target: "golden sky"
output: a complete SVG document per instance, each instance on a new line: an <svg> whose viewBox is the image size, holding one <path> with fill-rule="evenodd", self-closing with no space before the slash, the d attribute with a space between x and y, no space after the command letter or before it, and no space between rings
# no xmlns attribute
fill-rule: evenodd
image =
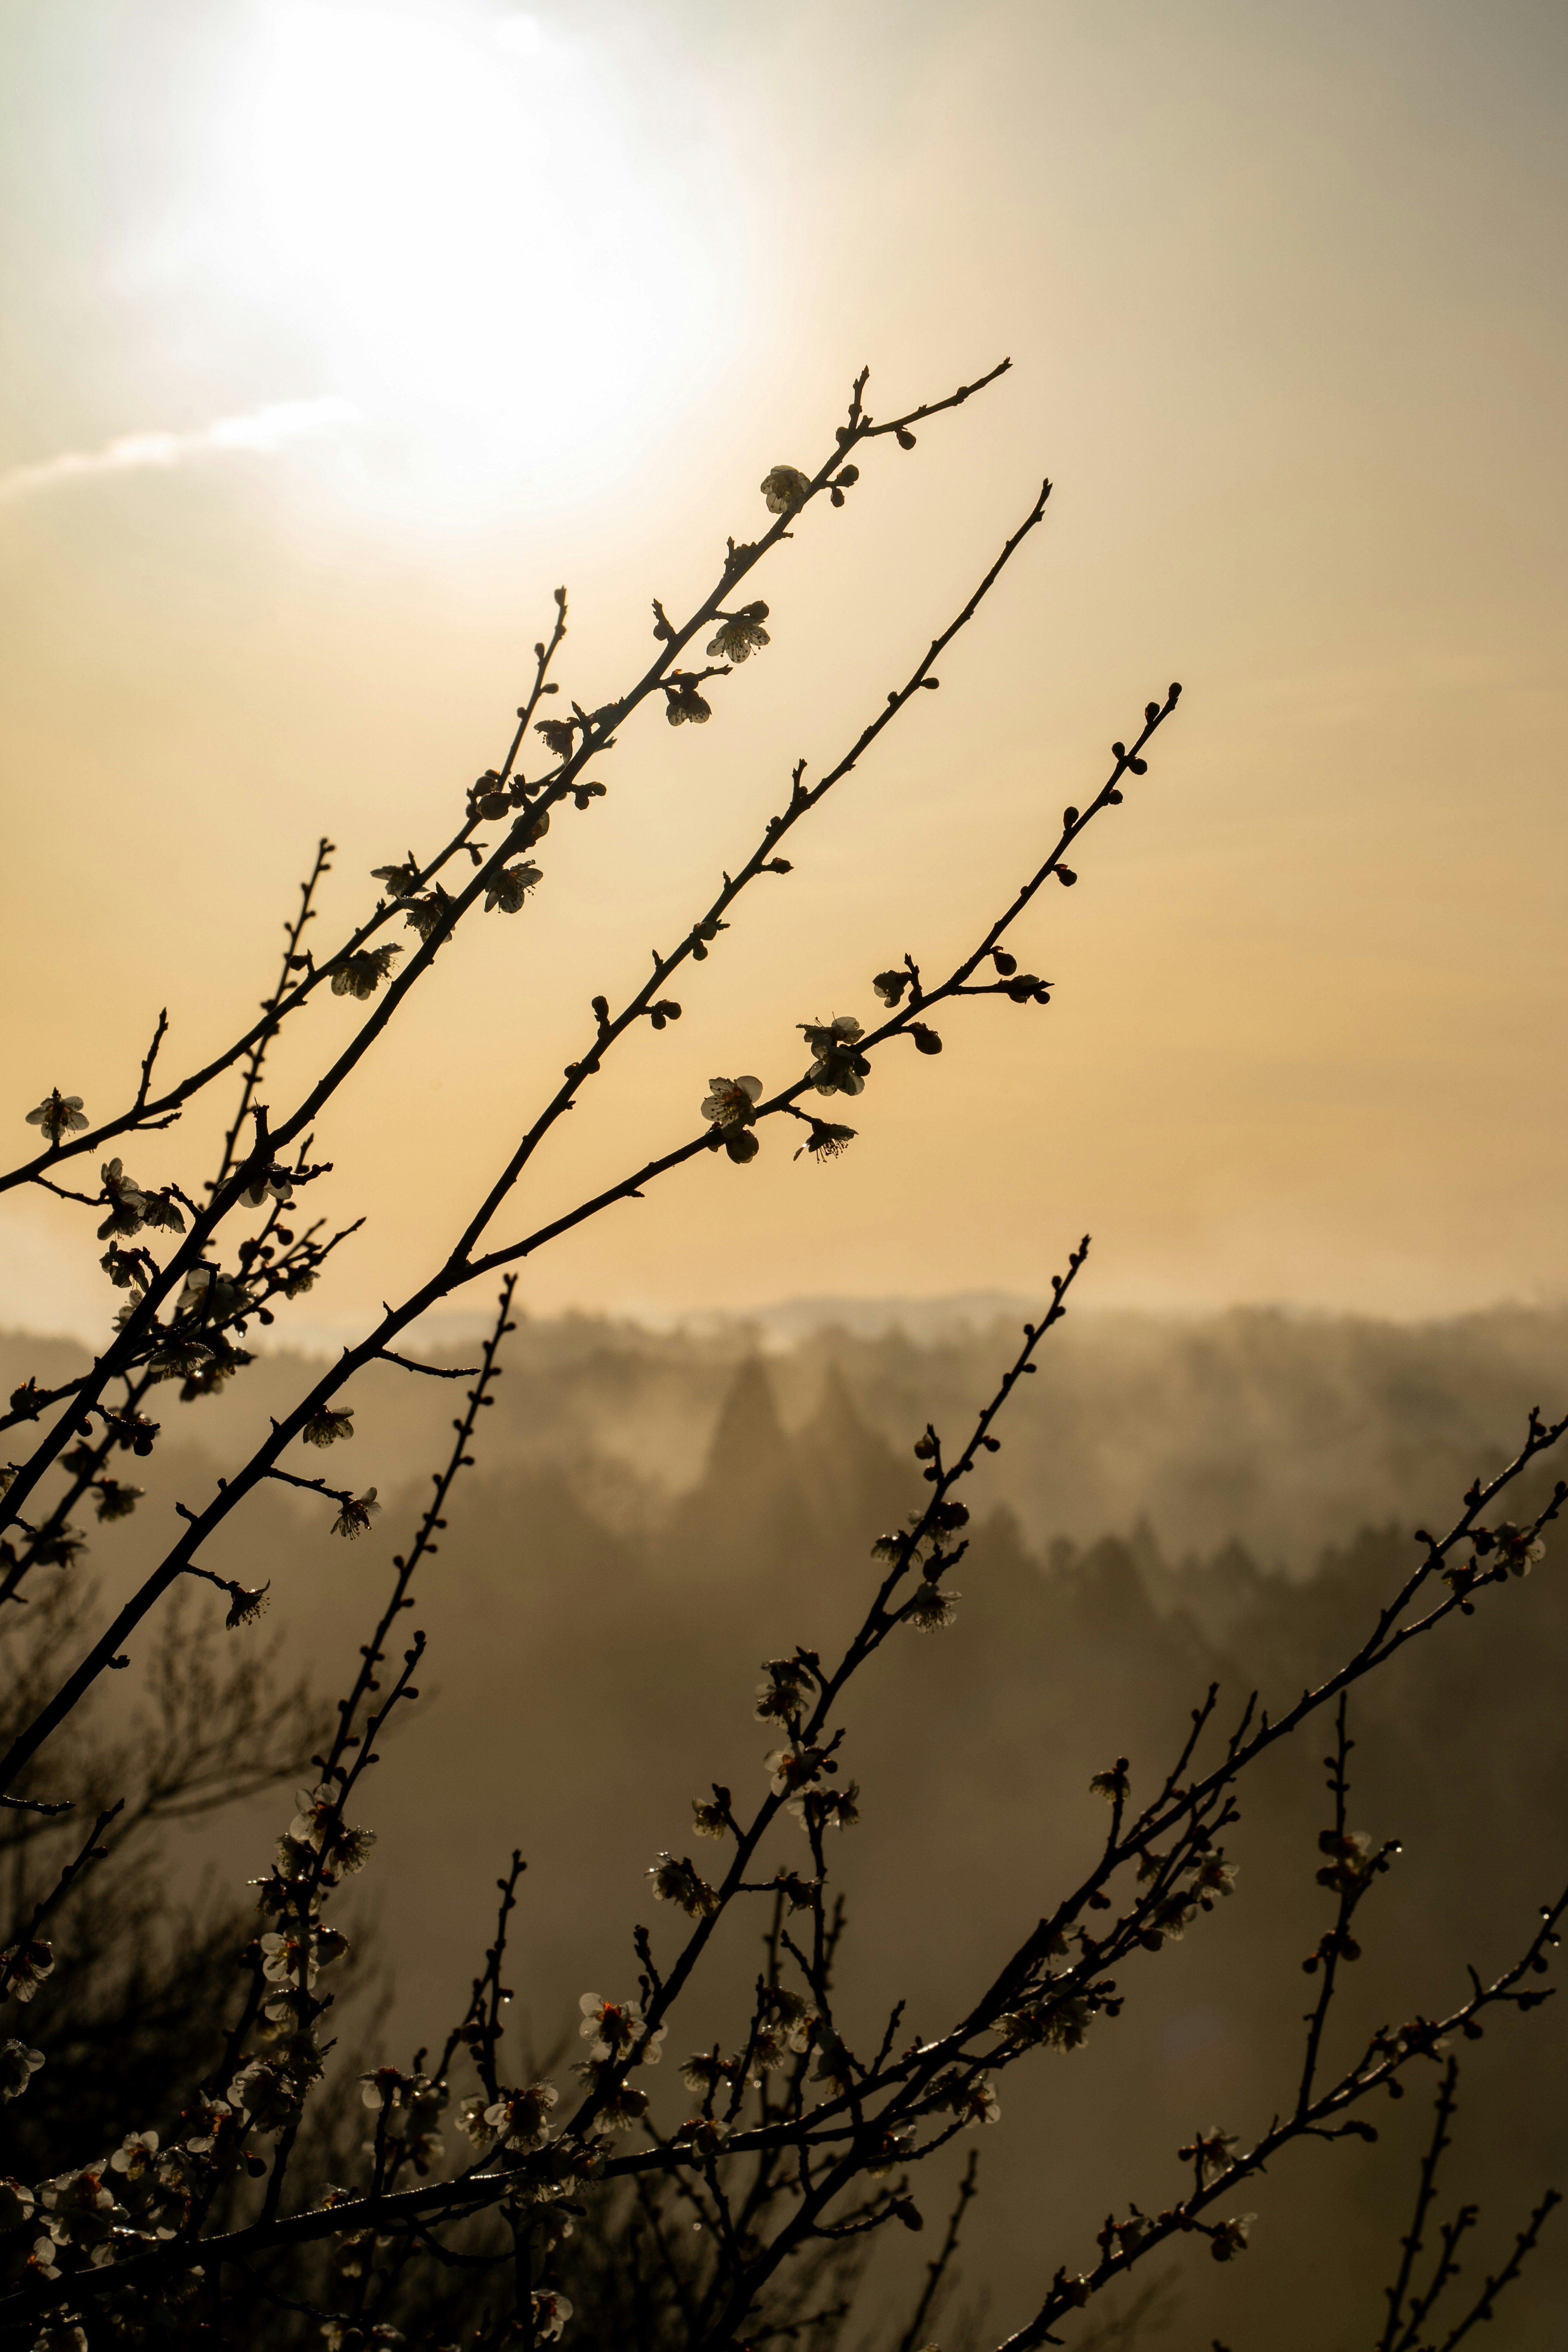
<svg viewBox="0 0 1568 2352"><path fill-rule="evenodd" d="M498 759L558 581L573 599L563 688L593 709L646 667L649 597L683 610L710 585L726 533L758 535L768 467L820 464L858 365L885 415L1013 357L1013 375L903 453L879 443L844 513L817 506L761 580L773 643L720 688L704 730L639 717L604 771L609 797L552 835L544 885L520 916L473 921L321 1129L335 1214L371 1220L310 1307L323 1329L416 1281L542 1091L584 1041L588 996L634 986L750 846L798 755L826 769L965 595L1048 472L1049 517L919 704L798 839L795 866L683 983L680 1025L638 1035L532 1179L528 1223L694 1129L710 1073L796 1074L799 1021L873 1009L868 976L909 950L933 969L975 937L1170 678L1187 693L1152 766L1019 943L1058 990L1048 1012L980 1003L947 1016L943 1059L879 1059L846 1160L819 1169L774 1132L750 1169L703 1160L529 1265L524 1303L671 1311L810 1295L1034 1291L1085 1228L1098 1238L1090 1301L1189 1307L1254 1298L1413 1315L1565 1290L1563 919L1563 11L1525 0L778 0L764 10L661 0L516 10L495 0L5 0L0 31L7 135L0 154L0 588L8 899L3 1089L15 1121L53 1084L104 1112L126 1094L161 1003L178 1066L219 1045L269 984L279 924L320 831L340 845L322 936L364 908L372 866L444 838L475 773ZM96 1332L112 1305L76 1212L16 1197L0 1207L0 1318ZM359 1013L321 996L272 1075L280 1107ZM201 1119L125 1151L136 1176L198 1180L213 1129Z"/></svg>

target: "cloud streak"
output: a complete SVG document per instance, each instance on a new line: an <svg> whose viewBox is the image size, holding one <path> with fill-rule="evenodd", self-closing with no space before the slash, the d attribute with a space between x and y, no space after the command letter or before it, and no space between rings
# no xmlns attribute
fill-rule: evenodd
<svg viewBox="0 0 1568 2352"><path fill-rule="evenodd" d="M363 413L351 402L335 396L280 403L244 414L217 419L204 426L184 432L146 432L121 436L92 452L69 451L0 475L0 503L6 503L80 478L171 467L209 453L237 450L271 454L288 441L333 425L359 422Z"/></svg>

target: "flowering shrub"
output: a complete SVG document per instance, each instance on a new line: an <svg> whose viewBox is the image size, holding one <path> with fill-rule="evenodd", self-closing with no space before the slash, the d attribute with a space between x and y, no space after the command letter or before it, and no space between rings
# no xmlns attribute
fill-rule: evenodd
<svg viewBox="0 0 1568 2352"><path fill-rule="evenodd" d="M60 1833L69 1801L43 1794L49 1744L171 1597L205 1584L227 1631L247 1637L269 1587L246 1588L205 1564L205 1548L269 1481L317 1498L325 1526L346 1540L371 1534L382 1505L310 1469L353 1439L354 1411L337 1400L358 1370L385 1360L416 1374L394 1344L427 1309L474 1283L501 1280L454 1441L327 1729L314 1728L313 1776L282 1808L232 2000L204 1962L222 2030L145 2085L99 2144L110 2152L0 2182L0 2332L5 2343L483 2347L584 2338L713 2347L810 2334L825 2347L847 2324L868 2248L921 2226L921 2168L959 2136L1001 2124L1000 2077L1094 2044L1130 1999L1123 1974L1197 1929L1235 1891L1237 1790L1263 1758L1322 1715L1334 1721L1331 1824L1317 1878L1334 1908L1316 1951L1300 2079L1255 2133L1207 2126L1177 2152L1168 2203L1149 2215L1131 2202L1100 2231L1096 2259L1041 2265L1033 2308L1006 2338L1009 2348L1060 2341L1054 2331L1111 2284L1185 2236L1232 2263L1249 2249L1243 2186L1306 2141L1373 2136L1362 2110L1445 2057L1431 2177L1452 2103L1454 2036L1473 2037L1484 2012L1529 2010L1568 1895L1549 1906L1505 1965L1441 2015L1384 2028L1340 2065L1323 2056L1361 1907L1396 1851L1348 1826L1348 1696L1416 1639L1491 1606L1542 1559L1560 1483L1532 1517L1497 1516L1504 1495L1563 1436L1568 1422L1532 1417L1512 1463L1466 1496L1441 1538L1421 1535L1416 1564L1338 1668L1274 1719L1247 1704L1224 1723L1211 1687L1188 1738L1152 1785L1119 1757L1085 1789L1110 1809L1099 1857L1077 1888L1026 1893L1031 1925L930 2038L903 2039L900 1999L879 2039L841 2004L835 1969L847 1918L832 1881L842 1837L871 1833L886 1794L847 1772L860 1671L907 1633L963 1638L959 1569L971 1514L959 1490L1004 1441L994 1433L1066 1313L1088 1257L1079 1245L955 1445L929 1424L914 1444L925 1503L900 1527L876 1537L857 1622L837 1654L801 1645L763 1662L757 1780L691 1800L704 1869L672 1847L647 1865L661 1934L637 1927L614 1993L583 1992L575 2056L520 2086L504 2078L508 1924L521 1855L464 2013L406 2069L374 2063L332 2142L341 2179L315 2176L316 2122L337 2095L321 1973L348 1954L329 1910L346 1880L372 1868L377 1740L417 1691L426 1637L401 1628L498 1380L520 1262L705 1151L742 1166L793 1121L808 1129L795 1156L839 1157L858 1131L807 1108L810 1097L863 1097L879 1055L906 1039L930 1059L943 1050L930 1015L957 998L994 995L1015 1006L1048 1006L1051 983L1020 968L1004 941L1148 766L1180 688L1148 702L1101 783L1051 828L1031 874L933 979L906 954L866 988L885 1019L843 1013L796 1024L805 1045L771 1045L773 1076L712 1076L695 1132L523 1237L491 1237L543 1139L643 1019L667 1034L682 1014L667 990L730 929L747 893L793 870L779 847L867 758L1042 520L1045 486L955 618L834 764L810 785L797 765L780 810L668 954L616 1009L592 999L593 1031L486 1188L457 1245L310 1385L182 1524L77 1664L24 1690L0 1772L0 1797L31 1829ZM382 890L330 954L316 958L307 927L318 919L331 847L325 840L287 929L285 955L260 1016L213 1062L172 1081L159 1076L170 1024L161 1013L130 1099L95 1122L81 1097L51 1090L21 1118L41 1147L0 1185L35 1185L87 1212L111 1290L124 1296L91 1368L50 1390L27 1381L10 1399L0 1600L20 1605L86 1547L72 1513L124 1520L143 1491L115 1474L161 1439L165 1383L180 1402L218 1391L248 1364L251 1322L266 1323L320 1278L343 1234L309 1213L325 1171L308 1156L342 1089L475 910L524 914L552 819L587 813L605 785L584 772L617 748L640 710L706 725L768 643L762 601L733 602L784 539L844 507L879 442L910 451L916 424L957 410L1005 372L879 423L864 407L865 374L815 472L774 466L758 538L729 543L712 590L683 623L655 601L652 664L614 702L539 717L567 632L564 590L502 761L468 791L438 846L372 870ZM125 1800L104 1805L53 1883L26 1895L0 1958L0 1996L36 2002L38 2046L0 2046L0 2103L8 2113L35 2100L51 2064L54 1919L114 1864ZM145 1184L103 1155L133 1135L144 1166L155 1138L201 1092L233 1076L239 1098L203 1197ZM258 1091L274 1039L305 1022L322 990L365 1009L314 1081L279 1114ZM714 1940L725 1921L757 1923L763 1962L742 2033L714 2034ZM911 2352L951 2276L973 2164L901 2341ZM1414 2342L1447 2276L1419 2302L1407 2262L1391 2292L1390 2341ZM1448 2339L1487 2316L1533 2243L1551 2200ZM650 2273L618 2260L619 2232L633 2208L659 2260ZM269 1753L248 1783L231 1761L224 1788L271 1786L301 1760ZM679 658L699 638L714 667L687 670ZM550 763L531 780L518 763L531 742ZM673 2031L686 2055L651 2080Z"/></svg>

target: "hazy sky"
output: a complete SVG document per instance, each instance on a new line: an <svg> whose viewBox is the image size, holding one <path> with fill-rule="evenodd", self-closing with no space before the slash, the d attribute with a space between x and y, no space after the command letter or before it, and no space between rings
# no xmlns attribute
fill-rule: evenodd
<svg viewBox="0 0 1568 2352"><path fill-rule="evenodd" d="M795 1075L801 1020L873 1008L868 976L908 949L934 968L978 934L1152 695L1180 677L1188 694L1153 767L1021 940L1058 993L1048 1013L979 1004L944 1021L944 1058L879 1061L847 1160L820 1170L774 1135L749 1170L707 1160L531 1265L530 1306L710 1307L812 1294L1033 1289L1086 1227L1100 1246L1091 1299L1190 1306L1246 1297L1416 1313L1568 1288L1563 1192L1563 121L1568 15L1511 0L1096 0L512 7L464 0L4 0L0 169L0 734L10 815L4 1093L14 1126L49 1085L118 1103L163 1002L181 1065L219 1044L269 983L279 924L319 831L341 845L323 938L364 906L370 866L444 838L469 780L498 756L557 581L573 595L563 687L594 708L645 667L650 595L680 608L708 587L725 534L756 535L768 466L820 463L860 362L884 414L1013 355L1014 375L903 454L879 444L845 514L816 510L763 580L773 644L721 688L703 731L639 718L604 772L609 798L552 835L544 886L521 916L475 921L321 1130L336 1213L371 1220L311 1307L329 1324L411 1283L584 1032L588 996L633 985L750 845L799 754L826 768L953 610L1049 472L1050 517L921 704L800 839L795 867L682 986L682 1024L639 1037L536 1176L527 1222L693 1130L710 1072ZM0 1212L0 1318L96 1331L112 1303L74 1213L43 1202ZM278 1058L276 1105L358 1015L328 997ZM128 1150L136 1175L198 1180L208 1125Z"/></svg>

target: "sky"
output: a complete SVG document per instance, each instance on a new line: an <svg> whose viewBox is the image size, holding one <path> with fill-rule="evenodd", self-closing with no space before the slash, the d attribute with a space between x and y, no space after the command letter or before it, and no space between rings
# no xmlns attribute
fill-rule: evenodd
<svg viewBox="0 0 1568 2352"><path fill-rule="evenodd" d="M758 536L767 467L821 463L862 362L874 413L913 407L1012 356L1011 374L903 451L878 443L843 513L817 505L762 579L772 644L718 688L706 729L628 725L590 814L558 826L528 907L473 921L322 1124L323 1211L368 1220L309 1305L316 1331L342 1331L421 1278L584 1035L590 995L627 992L750 847L799 756L826 770L966 597L1048 473L1048 516L918 703L796 839L795 866L681 982L681 1024L638 1034L546 1155L503 1239L694 1132L710 1074L797 1075L800 1022L874 1010L869 976L906 952L942 969L973 942L1170 679L1186 693L1151 766L1016 943L1057 990L1049 1010L972 1003L943 1019L943 1057L879 1058L845 1159L819 1168L775 1134L748 1169L708 1157L529 1263L521 1303L664 1315L795 1297L1035 1293L1083 1231L1097 1237L1089 1305L1195 1311L1242 1300L1414 1317L1568 1294L1563 1084L1563 189L1568 16L1533 0L900 0L718 10L671 0L513 8L499 0L5 0L0 165L0 747L9 821L0 1096L14 1124L54 1085L101 1113L125 1100L161 1004L174 1067L221 1046L270 984L281 923L320 834L338 844L320 932L345 931L374 894L369 868L444 839L473 777L500 758L557 583L571 595L563 689L594 709L647 666L650 597L684 610L709 590L726 536ZM83 1213L36 1194L0 1202L0 1321L100 1336L113 1305ZM320 996L268 1076L285 1108L362 1014ZM200 1181L222 1104L124 1153L142 1181Z"/></svg>

